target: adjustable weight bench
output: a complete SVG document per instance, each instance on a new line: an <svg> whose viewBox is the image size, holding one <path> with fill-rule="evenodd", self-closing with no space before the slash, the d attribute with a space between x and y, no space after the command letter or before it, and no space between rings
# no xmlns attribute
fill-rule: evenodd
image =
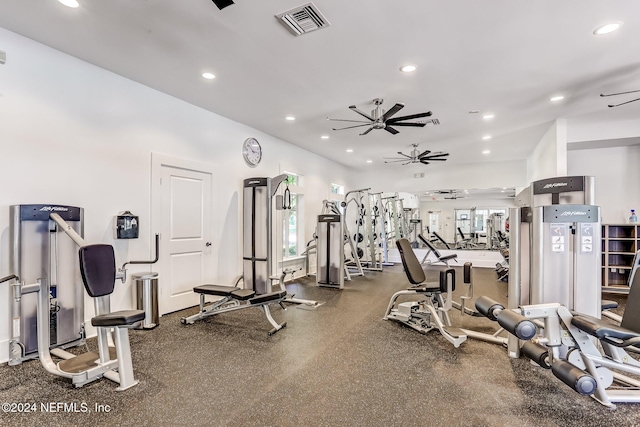
<svg viewBox="0 0 640 427"><path fill-rule="evenodd" d="M428 265L438 263L440 262L446 265L447 269L449 266L449 261L453 260L453 261L457 262L457 254L443 255L435 248L432 243L425 238L422 234L418 234L418 238L429 250L422 260L420 265ZM428 259L428 258L431 253L435 254L436 260L433 261Z"/></svg>
<svg viewBox="0 0 640 427"><path fill-rule="evenodd" d="M285 299L287 295L286 290L256 295L255 291L248 289L242 289L238 287L234 287L205 284L193 288L194 292L200 294L200 310L198 313L188 317L184 317L180 319L182 324L192 324L196 321L212 316L227 312L253 307L261 308L270 323L274 328L268 332L269 337L274 334L286 326L286 322L279 324L274 320L270 312L269 305L276 303L282 303ZM221 298L212 302L207 305L206 300L206 295L209 295Z"/></svg>

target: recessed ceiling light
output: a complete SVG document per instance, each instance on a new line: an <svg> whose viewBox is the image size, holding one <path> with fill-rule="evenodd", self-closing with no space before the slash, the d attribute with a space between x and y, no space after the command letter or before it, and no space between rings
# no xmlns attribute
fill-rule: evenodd
<svg viewBox="0 0 640 427"><path fill-rule="evenodd" d="M288 121L295 121L295 117L291 116L287 116L284 118Z"/></svg>
<svg viewBox="0 0 640 427"><path fill-rule="evenodd" d="M490 135L484 135L482 138L482 140L486 141L491 139L493 137Z"/></svg>
<svg viewBox="0 0 640 427"><path fill-rule="evenodd" d="M481 112L478 110L471 110L470 109L469 114L477 114Z"/></svg>
<svg viewBox="0 0 640 427"><path fill-rule="evenodd" d="M370 160L366 160L366 163L371 163L374 161Z"/></svg>
<svg viewBox="0 0 640 427"><path fill-rule="evenodd" d="M351 153L355 150L351 149L346 149L347 154L348 153Z"/></svg>
<svg viewBox="0 0 640 427"><path fill-rule="evenodd" d="M329 136L327 135L323 135L322 134L321 139L329 139Z"/></svg>
<svg viewBox="0 0 640 427"><path fill-rule="evenodd" d="M210 80L215 78L215 75L209 72L206 72L202 74L202 76L203 78L208 79Z"/></svg>
<svg viewBox="0 0 640 427"><path fill-rule="evenodd" d="M405 65L400 68L400 71L407 73L409 73L414 71L418 68L414 65Z"/></svg>
<svg viewBox="0 0 640 427"><path fill-rule="evenodd" d="M490 120L494 118L496 116L492 113L486 113L488 114L484 114L482 118L485 120Z"/></svg>
<svg viewBox="0 0 640 427"><path fill-rule="evenodd" d="M77 0L58 0L60 3L68 7L75 8L79 7L79 4Z"/></svg>
<svg viewBox="0 0 640 427"><path fill-rule="evenodd" d="M564 95L557 95L550 98L550 101L555 102L557 102L563 100L565 98Z"/></svg>
<svg viewBox="0 0 640 427"><path fill-rule="evenodd" d="M615 21L617 22L612 22L601 26L595 29L593 32L594 35L602 35L607 34L613 32L617 30L623 25L623 21Z"/></svg>
<svg viewBox="0 0 640 427"><path fill-rule="evenodd" d="M489 150L485 150L481 152L483 153L481 154L487 155L491 153L491 151Z"/></svg>

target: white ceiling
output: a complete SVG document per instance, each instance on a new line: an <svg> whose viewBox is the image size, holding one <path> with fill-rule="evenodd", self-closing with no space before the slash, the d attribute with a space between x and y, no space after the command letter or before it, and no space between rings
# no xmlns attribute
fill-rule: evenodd
<svg viewBox="0 0 640 427"><path fill-rule="evenodd" d="M279 23L274 15L307 2L303 0L240 0L221 11L209 0L79 0L81 7L72 10L53 0L0 0L0 26L213 112L245 124L356 169L376 167L399 168L403 166L383 164L383 157L410 151L412 143L420 143L420 148L451 153L448 163L525 159L555 118L586 116L602 122L640 118L640 102L613 109L606 108L612 98L600 98L598 94L640 89L640 2L636 0L483 0L369 0L365 1L321 0L313 1L332 25L296 38ZM397 128L402 132L395 136L381 129L364 136L359 136L361 128L333 132L327 117L357 120L361 118L347 107L352 104L369 113L374 98L384 98L387 109L397 102L406 104L398 116L431 110L441 125L421 128ZM621 31L604 36L594 36L591 31L607 21L625 21ZM469 114L470 110L496 113L493 121L483 121L480 114ZM419 67L413 74L400 73L399 66L410 63ZM567 98L554 105L548 99L561 92ZM210 82L200 77L205 70L218 76ZM614 98L619 102L634 98L633 94ZM480 138L487 133L494 137L486 143ZM285 121L285 115L295 115L295 122ZM480 154L485 148L492 151L487 157ZM345 154L345 148L353 148L354 154Z"/></svg>

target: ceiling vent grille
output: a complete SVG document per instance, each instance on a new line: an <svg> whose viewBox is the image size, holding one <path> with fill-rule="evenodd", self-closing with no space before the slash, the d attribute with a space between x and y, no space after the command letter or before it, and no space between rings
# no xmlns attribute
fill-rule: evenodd
<svg viewBox="0 0 640 427"><path fill-rule="evenodd" d="M303 5L282 13L276 15L279 21L296 36L297 36L329 26L330 24L324 16L311 1L308 3Z"/></svg>

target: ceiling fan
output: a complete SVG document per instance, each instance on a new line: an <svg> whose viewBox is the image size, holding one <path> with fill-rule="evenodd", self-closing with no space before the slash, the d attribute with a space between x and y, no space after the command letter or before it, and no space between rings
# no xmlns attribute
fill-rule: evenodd
<svg viewBox="0 0 640 427"><path fill-rule="evenodd" d="M600 94L600 97L605 97L621 95L640 92L640 90L634 90L630 91L616 93L606 94ZM635 99L624 102L616 104L609 104L608 107L612 108L631 103L640 100L640 98Z"/></svg>
<svg viewBox="0 0 640 427"><path fill-rule="evenodd" d="M404 157L392 157L386 158L385 163L401 163L404 165L415 163L429 164L429 162L434 161L446 161L447 159L443 157L449 156L449 153L439 152L432 153L430 150L426 150L421 153L418 149L418 144L412 144L413 148L410 155L399 152L396 153Z"/></svg>
<svg viewBox="0 0 640 427"><path fill-rule="evenodd" d="M348 106L351 110L367 119L367 121L336 119L327 118L326 120L359 123L363 123L342 128L332 128L332 130L341 130L359 127L369 126L369 128L359 135L365 135L374 129L383 129L394 135L400 132L393 127L403 126L412 127L423 127L429 123L432 125L440 124L437 119L433 119L424 121L410 122L406 121L424 117L428 117L432 115L431 111L415 114L391 118L400 110L404 108L404 104L397 103L386 112L382 107L383 99L377 98L373 100L375 107L371 112L371 116L359 110L355 105Z"/></svg>

